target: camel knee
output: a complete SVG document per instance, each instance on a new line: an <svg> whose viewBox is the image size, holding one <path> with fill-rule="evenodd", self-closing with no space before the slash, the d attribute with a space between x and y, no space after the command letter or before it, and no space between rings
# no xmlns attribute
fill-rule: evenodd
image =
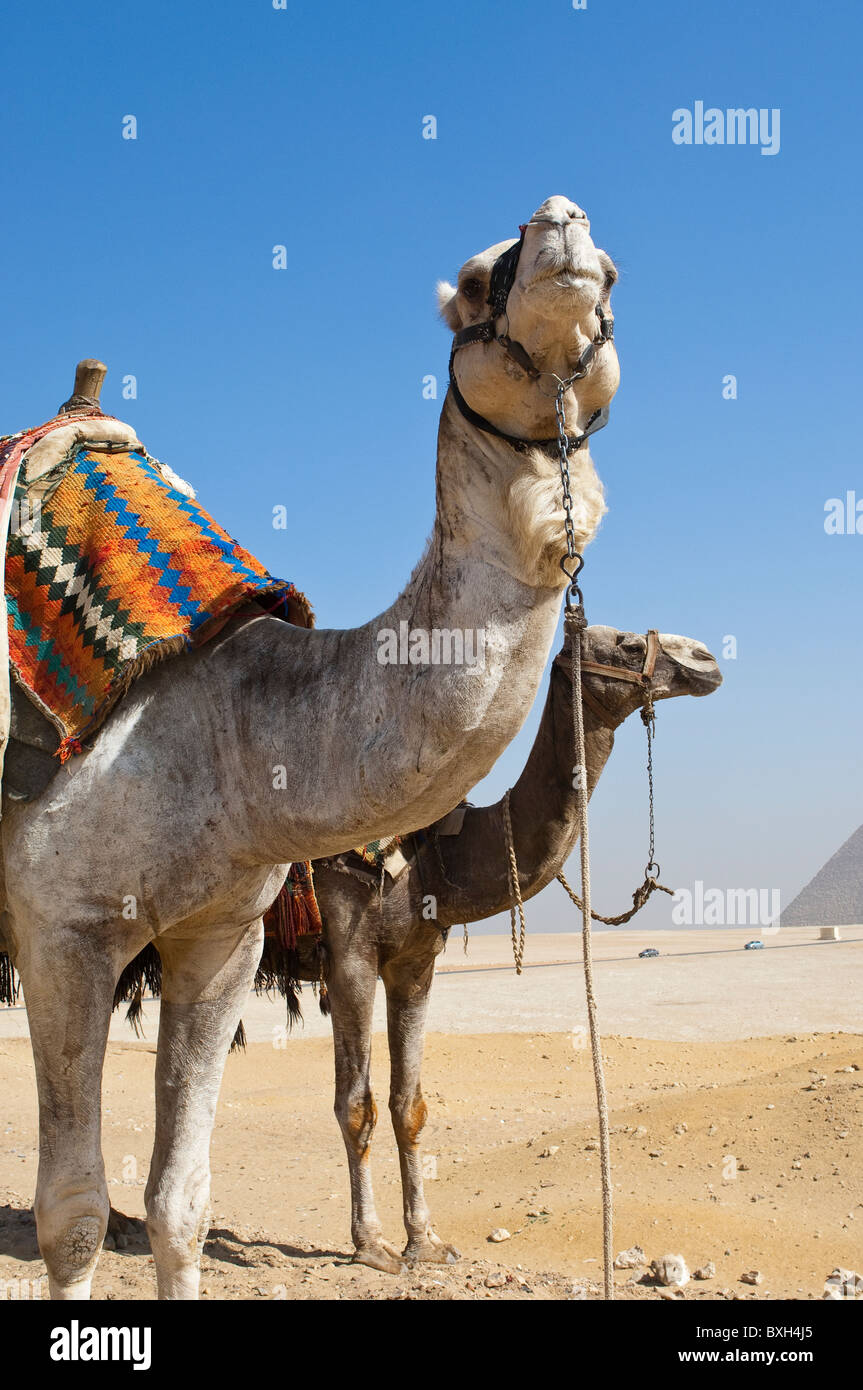
<svg viewBox="0 0 863 1390"><path fill-rule="evenodd" d="M105 1181L77 1182L72 1189L68 1180L61 1185L47 1187L38 1193L35 1205L38 1242L48 1271L50 1290L53 1298L85 1298L89 1296L89 1287L107 1228L110 1206Z"/></svg>
<svg viewBox="0 0 863 1390"><path fill-rule="evenodd" d="M427 1120L428 1108L421 1091L417 1088L409 1094L393 1093L390 1098L390 1108L393 1126L399 1147L412 1147L416 1145Z"/></svg>
<svg viewBox="0 0 863 1390"><path fill-rule="evenodd" d="M336 1100L335 1113L346 1142L358 1156L364 1156L370 1145L377 1121L377 1108L372 1092L367 1089L362 1092L352 1094Z"/></svg>
<svg viewBox="0 0 863 1390"><path fill-rule="evenodd" d="M165 1271L197 1266L209 1228L209 1214L210 1179L208 1170L201 1169L188 1177L179 1190L161 1187L145 1194L146 1224L154 1256L158 1265Z"/></svg>

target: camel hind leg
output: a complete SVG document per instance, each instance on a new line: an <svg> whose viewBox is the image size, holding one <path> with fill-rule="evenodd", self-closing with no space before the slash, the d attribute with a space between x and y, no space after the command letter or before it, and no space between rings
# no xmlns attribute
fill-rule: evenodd
<svg viewBox="0 0 863 1390"><path fill-rule="evenodd" d="M32 929L17 961L25 996L38 1089L40 1154L34 1207L39 1245L47 1268L51 1298L60 1300L89 1299L91 1284L107 1226L109 1203L101 1146L101 1083L114 989L123 962L107 951L95 932L49 932Z"/></svg>
<svg viewBox="0 0 863 1390"><path fill-rule="evenodd" d="M427 1107L421 1091L421 1076L425 1023L434 970L434 957L441 948L442 938L435 934L428 950L422 941L416 950L390 962L382 972L387 998L388 1039L391 1065L390 1110L399 1153L403 1198L404 1221L408 1239L403 1256L411 1262L454 1263L460 1258L459 1252L442 1240L433 1230L425 1198L419 1137L427 1119Z"/></svg>
<svg viewBox="0 0 863 1390"><path fill-rule="evenodd" d="M156 1267L159 1299L194 1299L198 1297L201 1254L209 1227L210 1142L225 1061L259 964L263 935L261 919L251 926L229 928L187 938L163 937L157 943L164 967L156 1069L156 1126L154 1147L145 1195L147 1226Z"/></svg>
<svg viewBox="0 0 863 1390"><path fill-rule="evenodd" d="M377 974L376 951L347 947L334 930L330 936L331 966L327 982L331 1002L335 1064L335 1112L342 1134L347 1156L351 1194L351 1233L355 1248L354 1261L388 1273L400 1274L405 1268L397 1250L385 1240L375 1204L370 1163L370 1153L377 1115L370 1079L371 1032Z"/></svg>

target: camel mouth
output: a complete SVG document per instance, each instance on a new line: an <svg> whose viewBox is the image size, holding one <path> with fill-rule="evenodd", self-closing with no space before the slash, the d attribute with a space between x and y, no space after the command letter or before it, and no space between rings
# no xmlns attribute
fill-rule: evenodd
<svg viewBox="0 0 863 1390"><path fill-rule="evenodd" d="M686 669L689 680L692 696L701 697L711 694L723 683L723 677L712 654L706 648L702 650L695 650L689 654L690 661L705 662L704 669L694 668L688 664Z"/></svg>
<svg viewBox="0 0 863 1390"><path fill-rule="evenodd" d="M604 283L603 278L592 268L580 267L572 265L563 265L549 268L538 272L531 280L532 286L542 283L552 283L557 287L563 289L576 289L581 290L588 286L599 289Z"/></svg>

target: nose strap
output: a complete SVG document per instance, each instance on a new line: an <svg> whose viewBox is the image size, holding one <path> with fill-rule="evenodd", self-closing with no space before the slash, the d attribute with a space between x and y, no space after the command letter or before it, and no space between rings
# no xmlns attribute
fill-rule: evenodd
<svg viewBox="0 0 863 1390"><path fill-rule="evenodd" d="M650 629L646 635L646 652L641 672L636 672L608 664L582 660L581 671L598 674L610 679L615 679L639 685L649 686L655 671L656 662L660 649L658 630ZM598 699L583 685L582 690L583 700L604 724L611 729L616 728L619 721L615 721Z"/></svg>

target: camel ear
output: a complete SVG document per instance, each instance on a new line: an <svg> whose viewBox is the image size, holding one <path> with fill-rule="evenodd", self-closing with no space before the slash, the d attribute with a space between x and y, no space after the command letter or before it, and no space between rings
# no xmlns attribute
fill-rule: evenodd
<svg viewBox="0 0 863 1390"><path fill-rule="evenodd" d="M454 333L462 326L457 305L457 291L453 285L445 281L438 281L436 288L439 311L441 316Z"/></svg>

